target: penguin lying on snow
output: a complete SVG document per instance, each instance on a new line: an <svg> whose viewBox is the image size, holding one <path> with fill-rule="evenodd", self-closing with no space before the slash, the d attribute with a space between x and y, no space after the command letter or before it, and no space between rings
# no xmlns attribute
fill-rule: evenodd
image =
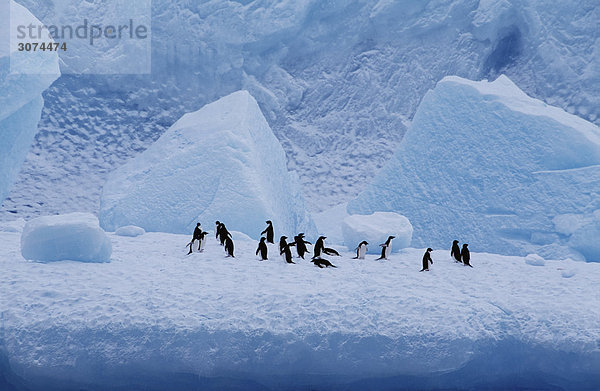
<svg viewBox="0 0 600 391"><path fill-rule="evenodd" d="M320 268L329 267L337 268L335 265L331 264L331 262L325 259L318 257L320 258L314 258L310 261Z"/></svg>
<svg viewBox="0 0 600 391"><path fill-rule="evenodd" d="M367 249L368 242L366 241L362 241L355 250L356 252L356 257L351 258L353 259L365 259L365 256Z"/></svg>
<svg viewBox="0 0 600 391"><path fill-rule="evenodd" d="M256 251L256 255L258 255L260 251L261 256L261 260L263 260L263 261L268 259L267 254L268 256L268 249L266 243L265 244L266 238L262 236L260 242Z"/></svg>
<svg viewBox="0 0 600 391"><path fill-rule="evenodd" d="M383 248L382 249L381 256L376 260L386 259L386 261L391 253L392 247L392 240L396 237L394 236L389 236L385 243L379 245Z"/></svg>
<svg viewBox="0 0 600 391"><path fill-rule="evenodd" d="M324 240L327 238L324 236L320 236L317 240L315 244L313 252L314 252L313 260L314 259L320 257L322 253L329 255L333 255L340 256L340 254L335 250L331 248L328 248L324 247Z"/></svg>

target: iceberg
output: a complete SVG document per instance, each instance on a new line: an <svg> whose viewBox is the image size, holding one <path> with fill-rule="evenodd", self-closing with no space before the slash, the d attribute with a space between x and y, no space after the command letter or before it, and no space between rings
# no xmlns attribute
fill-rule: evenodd
<svg viewBox="0 0 600 391"><path fill-rule="evenodd" d="M16 179L36 133L44 102L41 94L60 76L57 53L53 51L19 52L16 37L17 29L12 27L19 25L42 24L26 8L12 1L1 1L0 8L4 19L10 14L10 32L5 31L9 24L3 25L1 37L4 41L0 48L0 204L4 201ZM43 41L47 42L52 41L47 34ZM4 45L10 41L11 45Z"/></svg>
<svg viewBox="0 0 600 391"><path fill-rule="evenodd" d="M228 229L242 232L253 238L258 238L267 220L272 220L276 231L287 236L302 231L310 235L317 231L304 206L304 201L297 175L287 170L285 153L263 116L255 99L246 91L238 91L181 118L148 149L113 172L104 187L101 200L100 221L103 228L111 231L126 225L136 225L150 232L191 233L197 221L210 228L216 220L226 223Z"/></svg>
<svg viewBox="0 0 600 391"><path fill-rule="evenodd" d="M43 262L50 262L67 260L85 262L109 262L112 250L112 246L110 240L104 231L100 228L97 217L88 213L72 213L68 214L38 217L27 222L21 235L21 254L25 259Z"/></svg>
<svg viewBox="0 0 600 391"><path fill-rule="evenodd" d="M449 247L454 239L469 243L472 250L522 255L536 253L547 259L568 258L600 261L595 249L583 250L581 242L592 239L589 235L577 234L571 242L569 232L575 235L575 227L571 227L578 219L564 216L591 216L600 206L600 130L596 125L525 95L507 76L500 76L497 80L476 82L457 77L445 77L423 99L410 127L393 159L380 171L372 183L354 200L348 203L348 212L366 214L376 211L395 211L409 218L414 227L413 246L441 248Z"/></svg>
<svg viewBox="0 0 600 391"><path fill-rule="evenodd" d="M384 243L390 235L395 236L392 242L392 252L397 252L402 248L410 247L413 230L411 223L406 217L393 212L376 212L370 215L352 215L345 218L342 223L342 230L344 238L344 242L349 251L352 251L361 241L366 240L369 244L367 253L372 254L379 254L381 251L379 244Z"/></svg>

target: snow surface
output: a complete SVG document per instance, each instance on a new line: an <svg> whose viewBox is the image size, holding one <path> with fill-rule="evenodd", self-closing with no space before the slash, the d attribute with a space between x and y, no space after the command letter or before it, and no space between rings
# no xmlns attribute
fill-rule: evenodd
<svg viewBox="0 0 600 391"><path fill-rule="evenodd" d="M129 226L118 227L120 228L116 229L115 234L119 236L136 237L145 234L145 230L143 228L131 225L127 225Z"/></svg>
<svg viewBox="0 0 600 391"><path fill-rule="evenodd" d="M294 265L285 264L270 245L270 260L261 263L254 254L258 242L233 234L237 258L226 258L221 246L210 235L205 252L185 257L189 235L149 233L134 239L108 234L113 246L112 263L88 264L73 262L38 263L25 261L20 254L17 233L1 233L0 238L0 297L1 319L0 350L0 382L17 378L29 389L174 389L273 389L484 389L591 390L598 384L600 363L600 283L600 264L546 259L544 266L531 267L520 257L472 252L473 269L452 262L448 249L434 251L431 272L419 273L423 249L404 249L383 263L370 254L365 261L352 260L351 251L331 259L339 268L318 269L306 260Z"/></svg>
<svg viewBox="0 0 600 391"><path fill-rule="evenodd" d="M27 222L24 227L21 236L21 254L23 258L43 262L50 262L67 260L85 262L109 262L112 250L110 239L100 227L97 217L92 214L76 212L70 214L38 217Z"/></svg>
<svg viewBox="0 0 600 391"><path fill-rule="evenodd" d="M353 251L357 247L359 243L365 240L369 243L367 253L372 254L381 254L381 249L380 244L385 243L389 236L395 236L392 242L392 252L398 252L399 249L409 247L411 243L413 228L410 222L405 216L392 212L376 212L369 215L352 215L345 218L342 223L342 230L344 237L344 242L349 251Z"/></svg>
<svg viewBox="0 0 600 391"><path fill-rule="evenodd" d="M276 231L288 234L304 232L308 235L314 234L316 229L306 210L301 188L296 174L287 171L284 151L265 120L255 99L246 91L238 91L206 106L197 112L186 114L145 151L112 173L104 187L101 202L100 221L103 228L111 231L126 225L135 225L154 232L191 233L198 221L209 227L217 220L225 223L228 229L239 231L258 239L266 220L272 220Z"/></svg>
<svg viewBox="0 0 600 391"><path fill-rule="evenodd" d="M394 211L408 217L414 228L413 245L437 248L449 245L455 238L471 244L470 249L522 255L535 252L545 257L583 259L600 262L600 254L594 236L597 231L584 223L593 219L600 206L600 129L593 124L527 96L504 75L493 82L475 82L455 77L446 77L424 97L411 126L395 156L363 193L347 205L350 213L370 213L374 211ZM570 239L568 234L576 222L581 222L580 235Z"/></svg>
<svg viewBox="0 0 600 391"><path fill-rule="evenodd" d="M98 212L101 187L111 171L149 146L181 116L238 89L246 89L257 99L270 125L286 151L289 169L297 171L304 186L315 191L306 192L309 209L319 212L355 197L370 183L374 172L383 166L397 148L424 94L445 76L452 74L478 81L505 73L528 94L589 120L600 124L600 47L597 34L600 9L596 1L563 0L429 1L389 1L369 0L324 2L320 0L244 1L200 2L177 0L154 0L152 14L152 74L148 76L63 76L45 95L46 102L38 136L0 218L13 220L15 212L23 217L77 210ZM61 19L78 20L96 3L74 1L19 0L47 24L58 24Z"/></svg>
<svg viewBox="0 0 600 391"><path fill-rule="evenodd" d="M2 12L3 24L0 37L3 41L0 47L0 204L5 199L16 179L36 134L44 102L41 93L53 83L60 75L58 64L58 57L56 52L18 52L16 43L17 25L41 24L27 9L11 0L2 2L0 8ZM50 38L44 38L42 42L50 42ZM9 33L5 35L7 27L11 29Z"/></svg>

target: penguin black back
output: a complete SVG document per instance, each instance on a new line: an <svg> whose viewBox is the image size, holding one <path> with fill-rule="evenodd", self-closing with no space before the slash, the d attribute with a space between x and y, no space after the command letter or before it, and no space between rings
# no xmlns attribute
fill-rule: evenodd
<svg viewBox="0 0 600 391"><path fill-rule="evenodd" d="M255 254L258 255L260 251L261 259L263 260L267 260L268 258L268 249L266 243L265 244L266 238L262 236Z"/></svg>
<svg viewBox="0 0 600 391"><path fill-rule="evenodd" d="M315 243L313 250L313 258L316 258L320 256L323 251L324 247L324 240L327 238L324 236L320 236Z"/></svg>
<svg viewBox="0 0 600 391"><path fill-rule="evenodd" d="M333 265L329 260L325 259L318 257L320 258L314 258L310 261L320 268L329 267L337 268L337 266Z"/></svg>
<svg viewBox="0 0 600 391"><path fill-rule="evenodd" d="M273 244L274 242L274 231L272 223L270 220L268 220L266 221L267 227L263 232L262 230L261 235L266 234L266 241Z"/></svg>
<svg viewBox="0 0 600 391"><path fill-rule="evenodd" d="M231 257L235 257L234 254L234 244L232 238L229 236L227 236L225 240L225 250L228 255L226 256Z"/></svg>
<svg viewBox="0 0 600 391"><path fill-rule="evenodd" d="M461 261L461 252L458 244L459 242L458 240L454 240L452 244L451 253L451 257L452 257L456 260L454 261L460 263Z"/></svg>

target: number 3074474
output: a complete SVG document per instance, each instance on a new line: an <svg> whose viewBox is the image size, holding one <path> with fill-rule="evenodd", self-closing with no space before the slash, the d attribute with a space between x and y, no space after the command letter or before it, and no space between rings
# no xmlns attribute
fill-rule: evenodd
<svg viewBox="0 0 600 391"><path fill-rule="evenodd" d="M59 51L57 50L67 51L67 47L66 42L61 43L55 42L47 42L49 43L41 42L43 43L35 42L29 43L19 42L17 47L18 51Z"/></svg>

